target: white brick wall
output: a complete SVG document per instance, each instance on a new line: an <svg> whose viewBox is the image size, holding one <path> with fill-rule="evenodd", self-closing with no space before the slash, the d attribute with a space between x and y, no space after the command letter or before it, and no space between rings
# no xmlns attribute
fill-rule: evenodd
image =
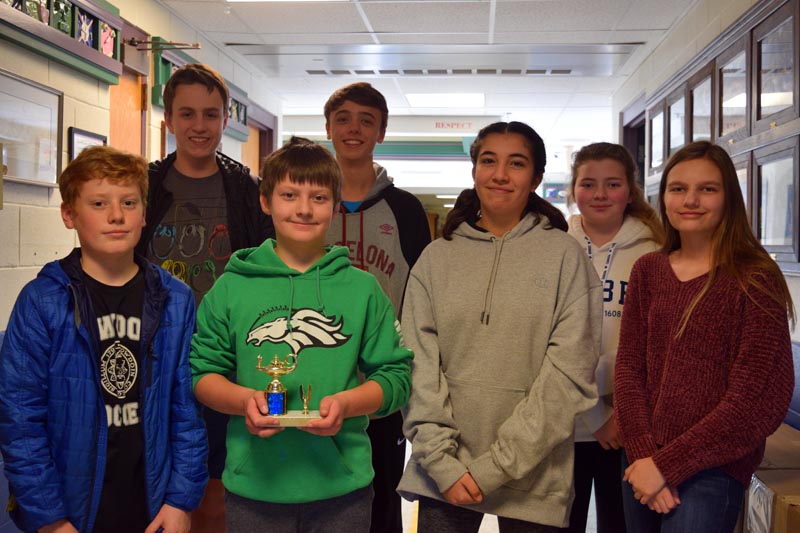
<svg viewBox="0 0 800 533"><path fill-rule="evenodd" d="M75 232L64 227L60 215L60 195L55 188L4 181L3 186L3 207L0 211L0 285L3 289L0 298L0 330L5 329L14 301L25 283L34 278L43 264L66 255L78 243ZM110 99L108 85L4 40L0 40L0 68L41 84L63 92L63 139L62 156L63 166L67 161L67 130L73 126L108 136ZM250 97L277 116L281 112L279 99L263 87L269 86L241 56L223 53L194 28L189 26L154 0L114 0L122 17L153 35L177 41L202 42L202 50L190 52L199 60L210 64L243 90L257 89ZM161 122L164 118L161 109L150 107L146 121L147 153L152 160L160 157ZM227 154L236 159L241 157L241 143L225 136L222 143Z"/></svg>

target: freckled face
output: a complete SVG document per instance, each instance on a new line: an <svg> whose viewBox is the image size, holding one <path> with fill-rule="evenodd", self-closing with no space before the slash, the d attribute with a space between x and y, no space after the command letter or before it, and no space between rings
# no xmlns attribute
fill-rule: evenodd
<svg viewBox="0 0 800 533"><path fill-rule="evenodd" d="M94 259L111 258L128 254L133 255L133 251L140 238L142 229L145 225L144 207L139 187L133 183L113 183L105 179L92 179L81 185L79 194L72 206L65 204L61 206L62 219L67 228L77 230L83 255L91 255Z"/></svg>

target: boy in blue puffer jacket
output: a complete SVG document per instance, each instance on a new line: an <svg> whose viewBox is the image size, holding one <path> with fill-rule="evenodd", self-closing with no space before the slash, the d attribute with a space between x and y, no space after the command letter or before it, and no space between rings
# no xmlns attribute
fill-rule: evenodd
<svg viewBox="0 0 800 533"><path fill-rule="evenodd" d="M0 444L11 494L10 513L17 526L24 531L118 533L189 532L191 510L199 505L208 476L206 467L207 445L204 426L192 393L188 353L196 313L192 290L166 272L133 253L144 225L147 166L142 158L107 147L88 148L66 167L59 180L62 219L67 228L76 230L81 246L63 259L46 264L35 279L26 285L17 299L0 353Z"/></svg>

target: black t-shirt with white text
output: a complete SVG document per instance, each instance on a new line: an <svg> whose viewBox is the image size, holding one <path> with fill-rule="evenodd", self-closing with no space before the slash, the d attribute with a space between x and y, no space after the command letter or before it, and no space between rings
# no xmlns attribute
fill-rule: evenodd
<svg viewBox="0 0 800 533"><path fill-rule="evenodd" d="M141 324L145 285L141 270L124 286L108 286L84 274L84 279L88 289L97 321L100 346L98 366L108 425L107 457L100 503L93 533L142 533L148 525L144 473L144 447L141 421L140 393L143 371L140 343Z"/></svg>

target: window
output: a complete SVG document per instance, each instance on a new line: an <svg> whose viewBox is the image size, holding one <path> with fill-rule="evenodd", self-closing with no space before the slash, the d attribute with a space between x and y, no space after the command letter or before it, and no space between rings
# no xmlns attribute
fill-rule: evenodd
<svg viewBox="0 0 800 533"><path fill-rule="evenodd" d="M754 29L754 54L756 62L753 70L756 75L754 107L753 114L754 133L767 130L798 117L797 101L798 79L797 66L799 52L795 49L796 35L796 19L793 15L793 6L790 1Z"/></svg>
<svg viewBox="0 0 800 533"><path fill-rule="evenodd" d="M719 137L724 138L740 132L747 134L748 99L747 60L746 50L742 50L723 62L718 68L719 73L720 99L720 106Z"/></svg>
<svg viewBox="0 0 800 533"><path fill-rule="evenodd" d="M691 89L692 115L692 141L711 140L712 136L712 104L711 77L707 76L699 83Z"/></svg>
<svg viewBox="0 0 800 533"><path fill-rule="evenodd" d="M754 152L757 172L758 215L756 227L756 234L768 251L775 254L778 260L798 261L798 189L796 179L798 171L798 154L799 138L796 136L791 139L777 143Z"/></svg>
<svg viewBox="0 0 800 533"><path fill-rule="evenodd" d="M668 106L669 114L669 131L668 144L669 148L668 152L670 156L677 152L680 148L686 144L686 132L687 128L686 119L686 98L681 94L677 99Z"/></svg>
<svg viewBox="0 0 800 533"><path fill-rule="evenodd" d="M650 162L649 166L651 170L660 168L664 162L664 118L663 103L656 109L649 110L650 116Z"/></svg>

